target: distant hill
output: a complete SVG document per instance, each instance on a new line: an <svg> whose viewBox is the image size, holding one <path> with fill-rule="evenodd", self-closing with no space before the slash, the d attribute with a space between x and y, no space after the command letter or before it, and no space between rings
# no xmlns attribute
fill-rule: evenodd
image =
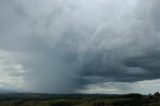
<svg viewBox="0 0 160 106"><path fill-rule="evenodd" d="M17 90L13 89L8 89L0 88L0 94L13 93L17 93Z"/></svg>
<svg viewBox="0 0 160 106"><path fill-rule="evenodd" d="M160 106L160 93L158 92L154 93L156 94L143 95L135 93L121 95L111 94L55 94L37 93L6 93L0 94L0 106Z"/></svg>
<svg viewBox="0 0 160 106"><path fill-rule="evenodd" d="M11 92L11 93L6 91L6 93L2 92L4 93L0 93L0 99L4 99L8 98L15 99L46 99L61 98L75 98L90 97L109 97L120 96L116 94L54 94L40 93L19 93Z"/></svg>

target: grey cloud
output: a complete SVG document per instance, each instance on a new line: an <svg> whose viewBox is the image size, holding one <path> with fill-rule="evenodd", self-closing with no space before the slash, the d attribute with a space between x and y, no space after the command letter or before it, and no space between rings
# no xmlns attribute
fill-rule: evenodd
<svg viewBox="0 0 160 106"><path fill-rule="evenodd" d="M119 0L115 1L111 0L104 0L100 1L96 0L87 0L89 1L79 0L76 1L72 0L69 1L65 0L40 0L36 1L28 0L14 0L16 1L7 0L5 1L0 1L2 6L0 6L0 14L4 17L0 17L0 48L7 51L11 52L14 56L26 69L31 70L25 74L25 79L28 85L28 89L38 92L76 92L77 89L84 89L87 85L108 82L128 82L130 83L138 81L155 79L159 79L159 45L160 47L159 38L159 17L158 12L159 8L159 4L158 0L147 2L145 0L141 1L126 0L126 2Z"/></svg>

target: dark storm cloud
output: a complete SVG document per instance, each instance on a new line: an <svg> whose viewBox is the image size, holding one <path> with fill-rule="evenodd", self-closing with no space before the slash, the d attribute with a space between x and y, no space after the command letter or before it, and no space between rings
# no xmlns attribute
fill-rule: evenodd
<svg viewBox="0 0 160 106"><path fill-rule="evenodd" d="M83 68L80 70L83 70L81 74L82 78L84 77L84 79L93 81L93 83L98 82L104 82L108 81L119 82L132 82L144 80L158 79L160 74L160 65L159 67L160 61L160 54L159 56L160 51L158 50L154 50L154 48L144 51L143 50L144 54L134 56L126 57L121 59L113 57L104 58L104 55L101 54L97 56L92 56L95 58L93 58L86 63L86 65L84 62ZM97 77L97 82L96 80ZM103 61L104 60L106 61Z"/></svg>
<svg viewBox="0 0 160 106"><path fill-rule="evenodd" d="M140 69L145 70L145 73L140 76L140 79L148 79L146 78L150 79L154 79L155 77L155 79L159 78L160 73L159 69L160 71L160 65L159 67L160 61L160 50L155 50L149 49L149 51L146 51L146 55L145 53L144 55L131 58L130 57L127 61L126 59L125 65L128 67L135 67Z"/></svg>
<svg viewBox="0 0 160 106"><path fill-rule="evenodd" d="M5 1L0 1L0 13L2 17L0 17L0 49L11 52L14 56L25 68L29 70L25 75L26 85L31 91L42 92L54 92L59 93L70 92L74 92L78 89L82 89L91 84L110 82L127 82L127 83L146 80L160 79L160 73L159 69L160 57L160 47L159 20L160 16L158 15L160 4L158 0L151 1L145 0L140 1L136 0L126 0L126 2L119 0L114 1L112 0L87 0L89 1L81 0L69 0L71 1L63 0L40 0L36 1L30 0L7 0Z"/></svg>

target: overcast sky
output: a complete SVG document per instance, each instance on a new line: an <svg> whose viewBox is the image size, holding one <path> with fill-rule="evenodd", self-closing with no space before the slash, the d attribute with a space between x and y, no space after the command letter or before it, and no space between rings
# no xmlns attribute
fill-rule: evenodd
<svg viewBox="0 0 160 106"><path fill-rule="evenodd" d="M160 13L159 15L160 8L160 0L0 0L0 89L15 89L19 91L54 93L127 93L134 92L147 94L148 93L152 93L158 91L160 87Z"/></svg>

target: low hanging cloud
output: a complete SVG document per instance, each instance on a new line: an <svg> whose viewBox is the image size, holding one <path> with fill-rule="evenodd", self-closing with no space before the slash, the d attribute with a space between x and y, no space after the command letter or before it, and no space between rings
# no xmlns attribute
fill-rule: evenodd
<svg viewBox="0 0 160 106"><path fill-rule="evenodd" d="M159 44L160 36L160 27L159 18L160 2L156 0L151 1L147 0L87 0L88 1L82 0L37 0L34 1L30 0L6 0L4 1L0 1L0 13L2 17L0 17L0 48L12 54L16 59L20 63L29 71L25 74L26 88L32 91L39 92L66 93L75 92L79 92L79 90L85 89L87 86L101 83L104 84L107 82L116 83L134 83L139 81L159 79L160 71L159 72L160 54L160 42Z"/></svg>

